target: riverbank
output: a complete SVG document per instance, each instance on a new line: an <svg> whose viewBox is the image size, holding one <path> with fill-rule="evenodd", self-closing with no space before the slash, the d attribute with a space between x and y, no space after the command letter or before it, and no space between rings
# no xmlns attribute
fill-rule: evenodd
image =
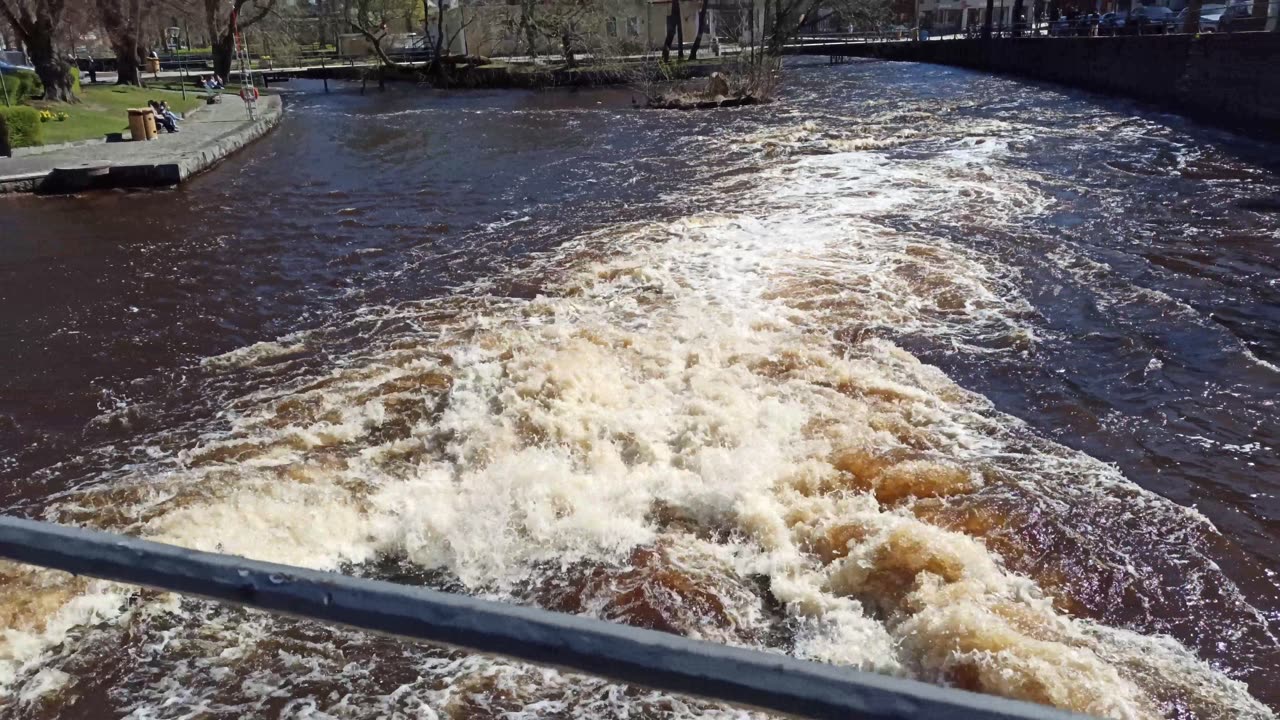
<svg viewBox="0 0 1280 720"><path fill-rule="evenodd" d="M311 79L328 79L362 81L373 84L380 81L425 83L447 89L543 89L559 87L594 87L631 84L652 70L653 63L642 61L583 64L577 67L554 67L529 63L494 62L476 65L451 65L446 79L437 78L425 65L374 66L360 65L301 68L289 71L266 72L267 77L289 75ZM724 70L727 64L736 62L737 57L728 55L689 61L674 61L665 66L663 74L666 79L677 80L709 76L712 72Z"/></svg>
<svg viewBox="0 0 1280 720"><path fill-rule="evenodd" d="M65 192L90 189L174 186L212 167L229 155L265 134L279 123L283 110L281 98L273 95L260 98L257 119L249 120L242 102L229 96L220 103L203 106L190 113L177 134L162 134L151 142L93 142L35 149L22 155L0 160L0 194L18 192Z"/></svg>
<svg viewBox="0 0 1280 720"><path fill-rule="evenodd" d="M127 108L146 107L149 100L165 101L177 113L186 115L202 107L203 103L196 90L187 91L186 96L177 91L152 87L121 86L100 84L94 85L84 84L78 96L80 102L73 104L36 100L29 103L37 109L65 113L67 120L44 123L43 128L43 142L48 145L85 141L102 141L107 134L127 132ZM41 147L17 149L23 151L40 151Z"/></svg>

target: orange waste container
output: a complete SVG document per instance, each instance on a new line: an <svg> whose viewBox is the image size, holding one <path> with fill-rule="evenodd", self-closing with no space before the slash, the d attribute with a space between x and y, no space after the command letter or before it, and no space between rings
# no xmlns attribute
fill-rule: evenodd
<svg viewBox="0 0 1280 720"><path fill-rule="evenodd" d="M154 112L151 108L132 108L127 110L130 130L132 140L137 141L154 139L157 135Z"/></svg>

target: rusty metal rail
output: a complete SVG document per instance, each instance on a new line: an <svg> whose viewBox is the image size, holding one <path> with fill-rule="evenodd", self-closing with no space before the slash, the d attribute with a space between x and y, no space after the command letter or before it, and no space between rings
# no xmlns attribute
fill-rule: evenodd
<svg viewBox="0 0 1280 720"><path fill-rule="evenodd" d="M0 517L0 557L77 574L216 600L293 617L310 619L555 667L623 682L771 711L815 718L864 719L1065 720L1082 717L1042 706L718 644L591 619L385 582L190 550L136 538L9 517Z"/></svg>

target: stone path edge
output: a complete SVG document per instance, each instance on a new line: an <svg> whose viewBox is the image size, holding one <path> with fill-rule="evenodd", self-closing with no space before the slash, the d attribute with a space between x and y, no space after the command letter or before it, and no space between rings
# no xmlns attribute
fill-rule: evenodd
<svg viewBox="0 0 1280 720"><path fill-rule="evenodd" d="M242 124L236 128L184 153L179 151L171 162L153 163L112 163L108 174L93 185L93 189L161 187L178 185L194 176L210 169L227 157L265 135L279 124L283 116L283 102L279 96L263 96L261 104L261 112L257 120ZM54 174L50 171L0 177L0 194L30 192L58 192L58 188L49 186L48 180Z"/></svg>

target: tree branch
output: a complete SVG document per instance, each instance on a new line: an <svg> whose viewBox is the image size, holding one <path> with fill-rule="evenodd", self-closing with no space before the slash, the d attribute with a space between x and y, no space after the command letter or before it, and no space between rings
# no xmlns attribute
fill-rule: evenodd
<svg viewBox="0 0 1280 720"><path fill-rule="evenodd" d="M11 25L18 34L23 36L24 46L26 36L30 36L30 19L27 17L24 23L24 19L19 17L19 13L22 9L19 5L17 9L11 5L9 0L0 0L0 9ZM27 15L23 11L22 15Z"/></svg>
<svg viewBox="0 0 1280 720"><path fill-rule="evenodd" d="M268 0L265 5L259 7L259 12L246 21L239 21L237 26L242 30L251 26L265 19L272 11L277 0ZM242 6L246 4L247 0L236 0L236 7L237 13Z"/></svg>
<svg viewBox="0 0 1280 720"><path fill-rule="evenodd" d="M359 23L349 20L350 25L366 39L371 45L380 62L384 65L399 68L399 63L392 61L381 46L381 42L385 38L385 34L380 36L373 33L365 28Z"/></svg>

